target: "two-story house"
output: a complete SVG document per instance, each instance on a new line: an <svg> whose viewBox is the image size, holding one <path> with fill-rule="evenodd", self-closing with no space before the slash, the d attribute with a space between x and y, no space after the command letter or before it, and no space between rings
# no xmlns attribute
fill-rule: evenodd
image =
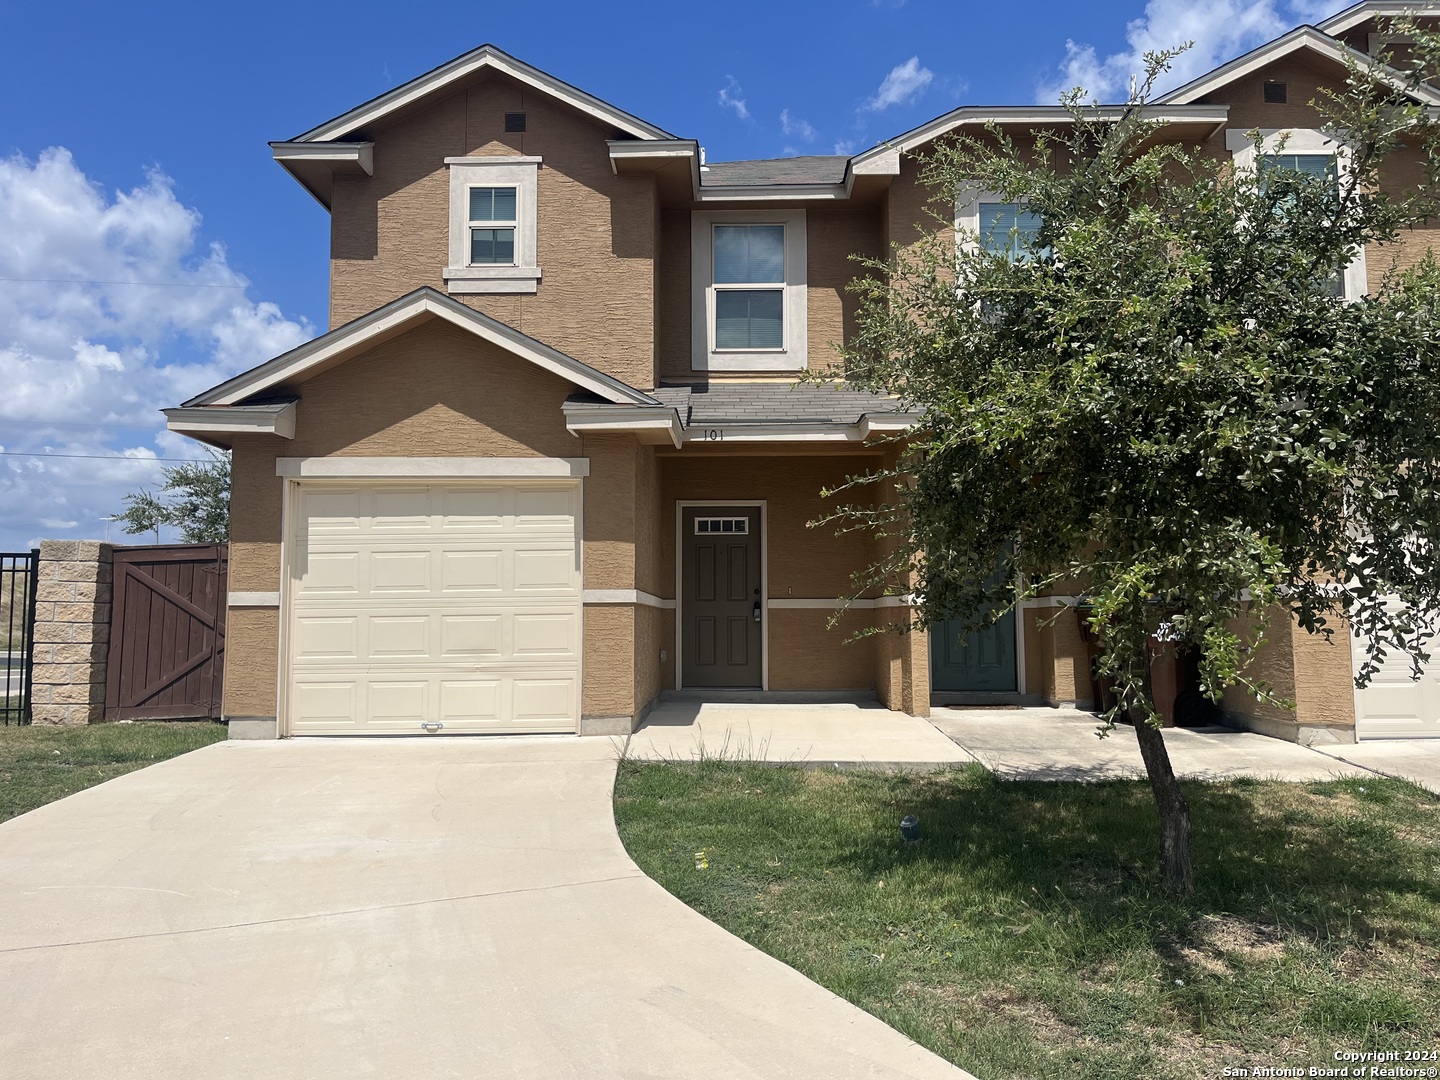
<svg viewBox="0 0 1440 1080"><path fill-rule="evenodd" d="M827 624L876 540L808 525L827 511L820 491L896 452L892 436L916 422L891 402L835 384L796 386L801 372L843 374L835 347L854 329L853 254L879 256L920 236L931 194L917 182L917 156L950 133L997 123L1021 138L1071 119L1059 107L963 107L858 155L705 164L700 147L486 45L272 148L275 159L331 214L330 331L167 411L169 427L234 452L225 712L236 735L504 732L629 733L664 690L873 694L888 707L924 716L934 694L1088 703L1092 696L1085 646L1066 596L1038 600L963 646L954 634L878 634L851 641L855 628L907 621L905 597L862 596L832 630ZM1337 154L1309 103L1322 86L1343 80L1346 55L1368 62L1378 18L1394 5L1366 2L1318 27L1303 27L1175 91L1148 107L1164 134L1240 157L1254 152L1245 132L1290 133L1285 153L1332 162ZM1354 738L1357 708L1346 642L1329 645L1296 632L1266 657L1270 681L1299 700L1298 715L1230 702L1241 721L1292 738ZM1359 296L1372 269L1423 251L1429 238L1409 236L1391 251L1362 253L1345 275L1345 289ZM1401 707L1412 730L1440 733L1440 697L1428 681ZM954 210L962 228L1016 213L983 193Z"/></svg>

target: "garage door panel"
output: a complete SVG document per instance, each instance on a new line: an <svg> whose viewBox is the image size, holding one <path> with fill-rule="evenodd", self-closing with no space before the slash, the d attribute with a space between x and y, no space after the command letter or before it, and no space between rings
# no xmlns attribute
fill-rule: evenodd
<svg viewBox="0 0 1440 1080"><path fill-rule="evenodd" d="M299 660L357 661L360 654L359 634L360 620L357 616L302 616L295 620L295 657Z"/></svg>
<svg viewBox="0 0 1440 1080"><path fill-rule="evenodd" d="M1367 686L1355 692L1356 738L1440 738L1440 657L1430 663L1417 680L1414 676L1413 663L1408 654L1390 649ZM1356 639L1351 645L1355 673L1366 660L1364 643ZM1391 611L1401 610L1397 604L1390 604ZM1434 654L1436 642L1427 645Z"/></svg>
<svg viewBox="0 0 1440 1080"><path fill-rule="evenodd" d="M489 482L302 488L294 598L290 731L304 734L413 733L424 723L442 722L446 731L574 731L579 717L580 581L577 536L578 486Z"/></svg>
<svg viewBox="0 0 1440 1080"><path fill-rule="evenodd" d="M512 681L512 715L516 720L523 721L568 719L573 706L575 680L571 678L517 678Z"/></svg>
<svg viewBox="0 0 1440 1080"><path fill-rule="evenodd" d="M368 654L375 658L416 658L427 660L431 657L430 634L430 617L425 615L408 616L389 616L373 617L368 620L369 635Z"/></svg>
<svg viewBox="0 0 1440 1080"><path fill-rule="evenodd" d="M485 615L441 615L441 658L445 660L488 660L496 661L504 659L503 636L504 615L500 613Z"/></svg>
<svg viewBox="0 0 1440 1080"><path fill-rule="evenodd" d="M497 678L445 679L440 684L440 703L438 717L441 721L453 724L459 721L498 722L503 715L501 703L503 680Z"/></svg>
<svg viewBox="0 0 1440 1080"><path fill-rule="evenodd" d="M441 565L441 589L447 593L487 594L503 592L504 552L498 549L467 551L445 550L440 553Z"/></svg>
<svg viewBox="0 0 1440 1080"><path fill-rule="evenodd" d="M514 590L531 593L567 591L573 588L574 566L574 552L568 548L561 550L522 550L514 552Z"/></svg>
<svg viewBox="0 0 1440 1080"><path fill-rule="evenodd" d="M466 531L497 531L504 527L505 509L508 493L501 489L485 490L463 490L447 489L441 496L441 527L445 532Z"/></svg>

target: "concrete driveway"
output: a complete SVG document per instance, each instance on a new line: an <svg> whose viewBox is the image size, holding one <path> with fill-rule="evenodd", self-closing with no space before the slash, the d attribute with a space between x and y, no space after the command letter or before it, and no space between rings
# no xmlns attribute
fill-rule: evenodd
<svg viewBox="0 0 1440 1080"><path fill-rule="evenodd" d="M997 775L1017 779L1092 780L1146 776L1133 730L1122 725L1102 740L1095 735L1100 719L1092 714L1069 709L1030 708L996 709L936 708L930 722ZM1171 728L1163 732L1174 768L1178 776L1200 779L1222 779L1241 776L1292 781L1329 780L1337 777L1387 775L1405 778L1440 793L1440 740L1387 741L1308 747L1252 733L1223 728L1193 729Z"/></svg>
<svg viewBox="0 0 1440 1080"><path fill-rule="evenodd" d="M968 1075L689 910L640 873L620 846L610 810L615 750L608 739L426 739L222 743L109 782L0 826L0 1074L7 1079L130 1078L546 1078L959 1078Z"/></svg>

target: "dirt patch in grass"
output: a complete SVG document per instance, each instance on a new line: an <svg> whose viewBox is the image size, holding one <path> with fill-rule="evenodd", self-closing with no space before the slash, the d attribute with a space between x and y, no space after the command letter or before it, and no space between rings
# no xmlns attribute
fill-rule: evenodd
<svg viewBox="0 0 1440 1080"><path fill-rule="evenodd" d="M697 764L625 764L616 785L616 814L622 837L641 868L685 902L981 1078L1184 1078L1220 1074L1225 1065L1323 1065L1335 1049L1397 1049L1440 1045L1440 800L1410 784L1370 779L1303 785L1248 780L1186 785L1193 810L1197 893L1180 904L1165 898L1155 868L1157 833L1150 792L1139 780L1081 784L1000 781L977 767L931 775L827 772L717 762ZM919 846L902 843L897 822L909 812L919 816L927 838ZM708 869L697 869L693 852L707 850Z"/></svg>

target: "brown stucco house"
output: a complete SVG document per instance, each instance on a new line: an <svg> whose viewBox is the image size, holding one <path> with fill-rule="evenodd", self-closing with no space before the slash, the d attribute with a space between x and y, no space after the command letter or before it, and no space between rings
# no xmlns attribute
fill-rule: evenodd
<svg viewBox="0 0 1440 1080"><path fill-rule="evenodd" d="M884 634L852 640L855 628L906 621L906 597L863 595L832 630L827 623L876 541L807 525L826 511L821 489L882 460L917 417L842 383L796 386L802 372L843 375L835 347L854 329L853 254L877 256L915 240L928 220L915 157L947 133L997 122L1023 139L1036 129L1071 122L1060 108L967 106L858 155L705 164L702 148L486 45L273 148L274 157L331 213L330 332L167 411L169 428L234 451L225 712L234 735L632 731L663 692L872 695L891 708L925 716L933 698L1090 703L1087 650L1068 597L1042 598L962 647L954 635ZM1392 6L1372 3L1289 34L1150 105L1165 134L1243 157L1248 129L1291 132L1286 153L1336 158L1307 101L1343 76L1342 57L1369 53L1376 19ZM1357 710L1347 647L1294 636L1266 657L1270 681L1299 700L1298 715L1227 702L1236 720L1290 738L1355 738ZM1433 734L1440 730L1440 697L1425 683L1410 702L1370 710ZM1367 268L1416 257L1427 238L1361 255L1346 274L1347 290L1364 292ZM954 215L963 228L1007 211L979 192Z"/></svg>

